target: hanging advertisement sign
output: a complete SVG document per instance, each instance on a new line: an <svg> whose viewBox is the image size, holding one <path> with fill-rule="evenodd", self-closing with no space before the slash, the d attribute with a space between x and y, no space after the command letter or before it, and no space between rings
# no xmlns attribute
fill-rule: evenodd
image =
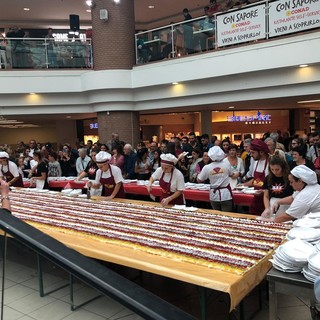
<svg viewBox="0 0 320 320"><path fill-rule="evenodd" d="M265 20L265 4L247 8L237 11L235 11L217 16L217 37L218 47L226 46L260 39L264 39L266 37Z"/></svg>
<svg viewBox="0 0 320 320"><path fill-rule="evenodd" d="M287 1L276 1L270 3L269 14L269 37L278 36L296 32L310 29L320 27L320 0L291 0Z"/></svg>

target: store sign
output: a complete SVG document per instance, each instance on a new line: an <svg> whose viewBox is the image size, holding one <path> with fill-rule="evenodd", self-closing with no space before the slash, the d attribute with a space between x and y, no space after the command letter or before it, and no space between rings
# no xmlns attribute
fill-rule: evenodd
<svg viewBox="0 0 320 320"><path fill-rule="evenodd" d="M90 123L90 129L98 129L98 123Z"/></svg>
<svg viewBox="0 0 320 320"><path fill-rule="evenodd" d="M278 36L295 32L320 27L320 0L291 0L287 1L278 1L270 3L269 14L269 36L271 37Z"/></svg>
<svg viewBox="0 0 320 320"><path fill-rule="evenodd" d="M271 115L269 114L262 114L259 110L256 115L252 115L236 116L237 115L229 116L227 117L227 121L230 122L245 122L245 124L271 124Z"/></svg>
<svg viewBox="0 0 320 320"><path fill-rule="evenodd" d="M52 36L54 37L55 41L60 42L66 42L70 41L70 32L68 33L64 32L66 33L53 33ZM79 33L77 34L73 33L72 36L74 35L78 37L82 41L86 41L86 37L85 33Z"/></svg>
<svg viewBox="0 0 320 320"><path fill-rule="evenodd" d="M244 9L217 16L217 37L218 47L219 47L261 39L264 39L266 35L265 20L265 4Z"/></svg>

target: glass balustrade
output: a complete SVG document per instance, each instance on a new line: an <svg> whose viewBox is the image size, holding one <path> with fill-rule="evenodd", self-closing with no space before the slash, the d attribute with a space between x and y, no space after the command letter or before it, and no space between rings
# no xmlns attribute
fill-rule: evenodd
<svg viewBox="0 0 320 320"><path fill-rule="evenodd" d="M0 41L0 65L1 69L18 69L22 68L31 69L73 68L93 68L92 54L91 39L82 40L76 39L60 41L52 39L34 38L6 38Z"/></svg>
<svg viewBox="0 0 320 320"><path fill-rule="evenodd" d="M278 37L283 37L291 34L314 30L318 31L320 27L320 21L319 17L320 9L320 2L309 0L302 1L284 2L279 0L277 1L258 1L250 5L236 7L228 11L216 13L210 16L204 16L199 18L168 25L160 28L139 32L135 35L136 49L136 64L141 64L170 58L183 56L222 48L227 49L236 45L255 43L260 40L269 40Z"/></svg>

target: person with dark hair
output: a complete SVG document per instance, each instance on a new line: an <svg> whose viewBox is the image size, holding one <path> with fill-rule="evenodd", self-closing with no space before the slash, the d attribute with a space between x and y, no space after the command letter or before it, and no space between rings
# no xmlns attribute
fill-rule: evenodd
<svg viewBox="0 0 320 320"><path fill-rule="evenodd" d="M283 157L276 153L276 154L270 157L269 162L269 173L264 182L263 188L264 194L263 200L265 209L260 216L268 218L275 214L286 211L289 205L283 205L279 206L277 212L272 212L271 209L275 201L280 198L284 198L289 196L293 194L293 189L290 184L288 176L289 176L289 167L287 163Z"/></svg>
<svg viewBox="0 0 320 320"><path fill-rule="evenodd" d="M191 23L185 23L183 24L184 42L184 47L186 51L187 54L191 54L194 53L194 48L193 29L193 24ZM184 21L187 21L192 19L192 17L190 14L188 9L184 7L183 11Z"/></svg>
<svg viewBox="0 0 320 320"><path fill-rule="evenodd" d="M241 158L237 157L237 153L238 147L236 144L229 144L228 149L228 155L224 160L224 161L229 163L231 167L232 174L230 178L230 183L231 189L234 189L237 184L241 182L241 178L244 173L244 167L243 162Z"/></svg>
<svg viewBox="0 0 320 320"><path fill-rule="evenodd" d="M44 160L42 155L40 151L35 151L33 155L34 160L38 163L35 167L34 166L30 172L32 174L30 182L32 186L33 185L35 184L37 189L48 189L49 187L47 180L48 174L48 168L47 164Z"/></svg>
<svg viewBox="0 0 320 320"><path fill-rule="evenodd" d="M229 149L230 143L229 139L223 139L220 145L220 146L224 152L226 156L229 154Z"/></svg>
<svg viewBox="0 0 320 320"><path fill-rule="evenodd" d="M181 140L181 143L182 149L184 152L188 152L190 155L191 153L193 149L193 148L189 142L189 138L187 136L183 136Z"/></svg>
<svg viewBox="0 0 320 320"><path fill-rule="evenodd" d="M148 149L144 147L137 151L137 158L135 166L135 172L137 175L137 179L140 180L147 180L150 178L151 174L151 164L149 156L148 158L148 153L149 153Z"/></svg>
<svg viewBox="0 0 320 320"><path fill-rule="evenodd" d="M91 160L87 165L86 167L80 174L76 179L76 181L79 181L86 177L93 183L95 181L96 175L97 172L99 168L96 162L96 156L99 152L99 148L92 148L91 151ZM90 188L90 195L93 196L101 196L102 188L101 186L100 188L93 189L95 188Z"/></svg>
<svg viewBox="0 0 320 320"><path fill-rule="evenodd" d="M202 151L204 152L205 151L209 151L209 149L213 146L211 142L210 141L209 135L205 133L201 136Z"/></svg>
<svg viewBox="0 0 320 320"><path fill-rule="evenodd" d="M49 68L54 68L58 66L55 51L56 43L55 45L55 40L53 36L53 30L52 28L48 28L48 32L46 36L45 35L46 41L46 42L48 65Z"/></svg>
<svg viewBox="0 0 320 320"><path fill-rule="evenodd" d="M212 162L211 161L211 160L209 156L207 151L205 151L205 153L204 151L202 155L202 159L201 161L197 163L196 170L198 176L202 170L204 166ZM205 183L210 184L210 182L208 178L207 180L206 178Z"/></svg>
<svg viewBox="0 0 320 320"><path fill-rule="evenodd" d="M59 152L60 160L59 160L61 167L62 171L62 175L67 177L72 176L76 177L77 176L76 165L76 159L74 155L71 151L71 146L68 144L64 144L62 149L63 150Z"/></svg>
<svg viewBox="0 0 320 320"><path fill-rule="evenodd" d="M58 157L56 152L51 151L48 155L48 177L61 177L62 173L61 167L59 162L57 160Z"/></svg>
<svg viewBox="0 0 320 320"><path fill-rule="evenodd" d="M311 169L311 170L315 170L315 168L314 163L310 160L306 158L307 150L307 146L305 145L301 145L303 146L296 147L292 149L292 154L293 160L289 162L289 167L291 171L294 167L301 165L305 165Z"/></svg>
<svg viewBox="0 0 320 320"><path fill-rule="evenodd" d="M195 132L189 132L188 137L189 141L188 141L192 148L194 148L198 145L200 145L197 140L197 138Z"/></svg>
<svg viewBox="0 0 320 320"><path fill-rule="evenodd" d="M165 139L163 139L160 144L160 148L161 152L165 154L168 151L167 148L169 141Z"/></svg>
<svg viewBox="0 0 320 320"><path fill-rule="evenodd" d="M120 144L115 144L112 149L112 156L109 162L109 164L116 166L120 168L121 172L123 172L124 167L124 163L123 146Z"/></svg>
<svg viewBox="0 0 320 320"><path fill-rule="evenodd" d="M189 173L189 181L192 182L197 182L197 174L198 176L196 169L197 165L202 159L202 150L199 148L194 148L192 151L191 155L192 155L191 161L189 163L189 169L188 167Z"/></svg>
<svg viewBox="0 0 320 320"><path fill-rule="evenodd" d="M292 187L296 192L289 196L284 198L278 199L274 204L272 208L272 212L277 211L279 206L284 204L286 205L290 205L288 209L278 214L277 215L274 220L276 222L284 222L302 218L309 212L320 212L320 186L317 181L317 177L315 172L309 168L304 165L298 165L292 169L289 175L289 180Z"/></svg>
<svg viewBox="0 0 320 320"><path fill-rule="evenodd" d="M162 153L160 149L158 148L154 153L154 157L152 163L151 162L152 173L156 171L157 168L161 166L161 159L160 157Z"/></svg>

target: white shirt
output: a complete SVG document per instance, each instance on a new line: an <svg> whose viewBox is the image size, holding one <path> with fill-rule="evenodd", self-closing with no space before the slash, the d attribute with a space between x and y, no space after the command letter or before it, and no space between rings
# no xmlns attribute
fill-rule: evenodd
<svg viewBox="0 0 320 320"><path fill-rule="evenodd" d="M184 179L183 175L177 168L173 169L172 173L165 173L163 179L165 182L169 182L172 174L170 189L171 192L182 191L185 189ZM161 167L160 167L156 169L156 171L152 174L152 178L155 180L160 180L161 176L162 178L163 171Z"/></svg>
<svg viewBox="0 0 320 320"><path fill-rule="evenodd" d="M8 161L8 165L2 166L1 164L0 167L0 174L2 177L2 170L5 173L7 173L9 170L13 177L19 177L19 171L17 166L14 162L10 161Z"/></svg>
<svg viewBox="0 0 320 320"><path fill-rule="evenodd" d="M249 170L246 176L250 178L253 178L254 172L255 171L262 173L264 170L265 167L265 178L269 173L269 168L268 163L266 166L266 161L268 161L268 159L264 159L266 160L255 160L252 162L250 162L250 165Z"/></svg>
<svg viewBox="0 0 320 320"><path fill-rule="evenodd" d="M91 160L91 158L90 157L86 155L85 158L78 157L76 161L76 168L78 175L83 171L84 171L88 164Z"/></svg>
<svg viewBox="0 0 320 320"><path fill-rule="evenodd" d="M232 195L226 187L230 184L230 175L232 174L232 170L229 161L221 161L219 162L213 162L207 165L205 165L199 174L198 179L202 181L209 179L210 183L210 201L224 201L232 199Z"/></svg>
<svg viewBox="0 0 320 320"><path fill-rule="evenodd" d="M300 191L296 191L292 196L294 199L290 206L286 211L287 214L297 219L301 218L306 214L310 212L320 212L320 184L314 185L307 185Z"/></svg>
<svg viewBox="0 0 320 320"><path fill-rule="evenodd" d="M115 166L109 164L109 167L111 167L112 174L116 184L120 182L123 182L123 178L122 176L121 169ZM96 175L95 182L93 183L98 184L100 183L100 178L110 178L111 176L110 169L104 172L101 171L101 169L98 169Z"/></svg>

